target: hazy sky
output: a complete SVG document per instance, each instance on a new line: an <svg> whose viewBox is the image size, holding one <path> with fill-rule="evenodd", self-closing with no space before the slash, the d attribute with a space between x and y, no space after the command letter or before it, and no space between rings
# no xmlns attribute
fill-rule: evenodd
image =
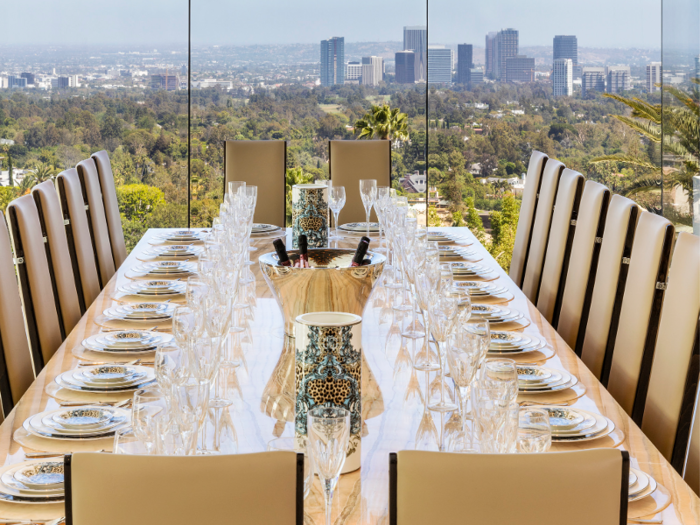
<svg viewBox="0 0 700 525"><path fill-rule="evenodd" d="M430 0L430 42L435 43L471 43L483 46L485 33L507 27L519 29L521 45L551 45L554 34L576 34L581 47L629 47L660 48L660 0ZM193 0L193 44L249 44L315 42L330 36L345 36L346 41L401 41L403 25L425 25L425 0L353 0L342 2L327 0ZM187 43L187 2L183 0L7 0L3 2L0 44L130 44ZM698 4L697 0L673 0L690 5Z"/></svg>

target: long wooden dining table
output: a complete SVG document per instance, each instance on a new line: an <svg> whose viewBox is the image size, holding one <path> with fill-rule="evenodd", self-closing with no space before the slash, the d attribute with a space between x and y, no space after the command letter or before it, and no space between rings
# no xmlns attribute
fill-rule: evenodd
<svg viewBox="0 0 700 525"><path fill-rule="evenodd" d="M417 374L410 365L410 341L402 339L398 325L400 315L392 310L388 291L379 281L363 314L362 347L368 370L363 370L363 411L366 418L362 427L361 469L341 476L333 503L333 523L337 525L388 523L389 452L416 448L416 435L423 412L423 373ZM652 476L660 485L652 495L629 505L628 517L663 521L665 525L699 523L700 500L697 496L501 268L466 228L444 228L445 232L458 239L457 244L470 244L480 262L497 273L497 282L507 287L513 296L507 308L520 310L530 322L523 332L542 336L548 343L547 351L540 355L548 367L567 371L580 379L578 387L565 401L577 407L607 416L615 423L615 430L607 436L593 441L552 445L552 451L562 451L613 446L630 452L632 466ZM234 401L230 409L237 436L239 453L265 451L269 441L277 437L293 435L293 354L284 349L283 319L279 307L260 271L256 258L273 250L271 237L252 239L257 251L251 251L252 269L256 278L254 305L250 309L249 325L243 345L246 360L229 380ZM148 231L0 427L0 456L5 466L25 460L25 454L42 450L61 452L111 449L110 440L52 443L47 440L15 440L21 434L23 422L31 415L60 406L52 384L57 374L78 367L81 341L102 329L94 320L106 309L115 304L113 296L117 287L128 282L126 271L139 264L155 235L167 230L153 229ZM0 501L0 519L19 519L44 521L64 515L62 504L32 505ZM324 524L324 497L317 479L305 503L305 524ZM342 248L355 248L358 237L351 237L338 243ZM549 398L544 395L542 402L561 402L564 398ZM438 429L442 422L436 413L434 419ZM133 472L134 483L139 483L139 472Z"/></svg>

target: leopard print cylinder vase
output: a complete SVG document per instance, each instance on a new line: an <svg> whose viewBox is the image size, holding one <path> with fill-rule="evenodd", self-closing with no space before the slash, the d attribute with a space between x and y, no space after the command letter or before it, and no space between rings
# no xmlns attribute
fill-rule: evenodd
<svg viewBox="0 0 700 525"><path fill-rule="evenodd" d="M324 248L328 247L329 208L328 203L328 187L320 184L302 184L292 186L292 218L293 248L298 248L298 237L306 234L309 248Z"/></svg>
<svg viewBox="0 0 700 525"><path fill-rule="evenodd" d="M341 473L354 471L360 467L362 418L361 403L361 378L362 368L361 361L361 317L350 313L334 312L318 312L300 315L296 319L295 374L296 399L295 406L295 432L298 437L307 437L307 415L310 410L317 407L335 407L344 408L350 412L350 437L346 460Z"/></svg>

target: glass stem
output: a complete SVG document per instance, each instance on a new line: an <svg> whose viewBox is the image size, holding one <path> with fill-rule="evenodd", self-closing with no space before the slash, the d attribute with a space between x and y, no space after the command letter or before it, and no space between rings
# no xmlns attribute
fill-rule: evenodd
<svg viewBox="0 0 700 525"><path fill-rule="evenodd" d="M466 413L469 394L469 387L459 387L460 409L462 420L462 431L466 441Z"/></svg>
<svg viewBox="0 0 700 525"><path fill-rule="evenodd" d="M339 236L338 221L339 213L339 209L338 211L334 211L334 221L335 233L336 241Z"/></svg>
<svg viewBox="0 0 700 525"><path fill-rule="evenodd" d="M326 525L332 525L331 517L332 513L333 487L333 480L329 479L330 480L324 480L324 491L326 503Z"/></svg>
<svg viewBox="0 0 700 525"><path fill-rule="evenodd" d="M439 376L440 384L440 403L444 405L445 397L445 392L444 390L445 384L443 366L442 349L445 342L438 342L438 359L440 368L438 372Z"/></svg>
<svg viewBox="0 0 700 525"><path fill-rule="evenodd" d="M370 227L369 220L370 222L371 207L369 211L366 211L366 236L369 237L370 233Z"/></svg>

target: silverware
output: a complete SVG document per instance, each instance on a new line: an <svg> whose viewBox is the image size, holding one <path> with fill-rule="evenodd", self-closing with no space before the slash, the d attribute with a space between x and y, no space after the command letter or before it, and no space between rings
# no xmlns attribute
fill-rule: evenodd
<svg viewBox="0 0 700 525"><path fill-rule="evenodd" d="M632 523L645 524L660 524L664 523L662 519L646 519L628 518L627 521Z"/></svg>
<svg viewBox="0 0 700 525"><path fill-rule="evenodd" d="M25 457L28 459L38 459L43 458L62 457L66 455L63 453L38 452L34 453L30 452L25 452Z"/></svg>
<svg viewBox="0 0 700 525"><path fill-rule="evenodd" d="M569 406L569 403L565 402L561 403L549 403L541 402L525 401L521 401L523 402L519 402L519 406L523 407L534 406Z"/></svg>

